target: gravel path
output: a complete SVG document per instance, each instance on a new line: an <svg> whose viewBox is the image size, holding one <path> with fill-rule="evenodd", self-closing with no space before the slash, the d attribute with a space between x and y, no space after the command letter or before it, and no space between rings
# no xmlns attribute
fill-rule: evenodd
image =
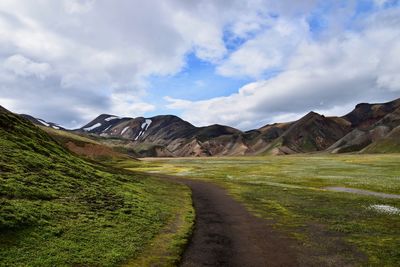
<svg viewBox="0 0 400 267"><path fill-rule="evenodd" d="M251 215L244 207L227 194L225 190L214 184L207 182L179 179L179 181L189 186L192 191L193 201L196 212L196 220L195 229L190 243L183 256L183 260L181 266L224 266L298 266L298 264L293 247L297 246L293 242L293 241L283 236L264 220Z"/></svg>

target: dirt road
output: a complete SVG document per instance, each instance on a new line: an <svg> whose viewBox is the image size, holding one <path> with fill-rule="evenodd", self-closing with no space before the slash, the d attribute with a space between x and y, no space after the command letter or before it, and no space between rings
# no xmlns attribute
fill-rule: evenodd
<svg viewBox="0 0 400 267"><path fill-rule="evenodd" d="M239 266L243 267L248 266L298 266L294 249L295 245L293 241L281 235L263 220L252 215L240 204L227 194L225 190L211 183L181 179L179 181L189 186L192 190L194 206L196 211L196 223L194 233L191 241L187 249L184 254L181 266Z"/></svg>

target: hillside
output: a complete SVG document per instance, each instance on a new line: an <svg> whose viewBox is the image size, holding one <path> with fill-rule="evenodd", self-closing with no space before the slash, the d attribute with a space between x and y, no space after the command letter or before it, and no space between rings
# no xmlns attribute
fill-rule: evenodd
<svg viewBox="0 0 400 267"><path fill-rule="evenodd" d="M137 258L150 249L155 249L161 258L170 255L163 260L173 262L178 259L185 236L190 228L191 220L186 218L191 212L190 192L185 187L160 181L141 175L88 162L70 153L56 142L46 133L26 119L11 113L0 106L0 241L0 266L108 266ZM163 244L158 243L157 238L167 228L171 228L169 237L163 240Z"/></svg>
<svg viewBox="0 0 400 267"><path fill-rule="evenodd" d="M369 145L364 149L360 152L365 153L399 153L400 151L400 126L394 128L391 132L384 137L374 142Z"/></svg>
<svg viewBox="0 0 400 267"><path fill-rule="evenodd" d="M314 112L310 112L302 118L295 122L274 141L272 153L277 154L287 154L323 151L331 145L337 140L343 137L350 129L349 123L343 119L335 117L326 117Z"/></svg>
<svg viewBox="0 0 400 267"><path fill-rule="evenodd" d="M115 146L115 147L110 146L106 145L92 136L80 135L74 132L55 129L51 127L46 127L39 125L37 126L47 133L56 141L71 152L77 155L93 160L102 161L102 162L129 159L134 159L134 157L138 156L133 150L129 150L122 147Z"/></svg>

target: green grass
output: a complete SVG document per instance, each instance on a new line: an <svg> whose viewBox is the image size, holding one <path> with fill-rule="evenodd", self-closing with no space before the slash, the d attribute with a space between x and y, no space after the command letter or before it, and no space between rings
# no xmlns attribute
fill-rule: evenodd
<svg viewBox="0 0 400 267"><path fill-rule="evenodd" d="M400 127L396 128L398 129L393 130L392 134L383 139L377 141L373 143L368 146L361 152L366 153L399 153L400 151Z"/></svg>
<svg viewBox="0 0 400 267"><path fill-rule="evenodd" d="M153 256L147 252L157 250L159 261L167 266L173 265L180 257L184 243L193 223L193 211L190 198L190 190L184 186L163 181L145 175L108 167L94 162L88 162L71 154L58 144L47 134L26 120L5 112L0 113L0 266L113 266L125 263L135 266L138 261L149 261Z"/></svg>
<svg viewBox="0 0 400 267"><path fill-rule="evenodd" d="M371 205L380 204L389 205L400 209L400 199L385 199L369 196L327 191L323 188L330 186L341 186L394 194L400 194L400 155L311 155L293 156L183 159L173 159L153 160L140 163L122 163L122 167L149 172L159 172L215 182L227 188L232 195L247 206L255 215L274 221L277 228L288 233L322 255L337 255L347 258L352 264L370 266L396 266L400 260L400 214L394 215L380 213L371 209Z"/></svg>

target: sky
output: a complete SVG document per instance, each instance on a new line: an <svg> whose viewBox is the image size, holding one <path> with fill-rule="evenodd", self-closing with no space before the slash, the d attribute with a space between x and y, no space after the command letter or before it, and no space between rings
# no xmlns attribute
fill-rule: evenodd
<svg viewBox="0 0 400 267"><path fill-rule="evenodd" d="M132 117L174 114L198 126L217 124L231 125L245 131L270 123L296 120L311 110L326 115L344 115L360 102L386 102L400 97L400 4L398 0L320 0L164 0L120 0L116 1L102 0L0 0L0 105L16 113L24 113L71 128L78 128L102 113Z"/></svg>

